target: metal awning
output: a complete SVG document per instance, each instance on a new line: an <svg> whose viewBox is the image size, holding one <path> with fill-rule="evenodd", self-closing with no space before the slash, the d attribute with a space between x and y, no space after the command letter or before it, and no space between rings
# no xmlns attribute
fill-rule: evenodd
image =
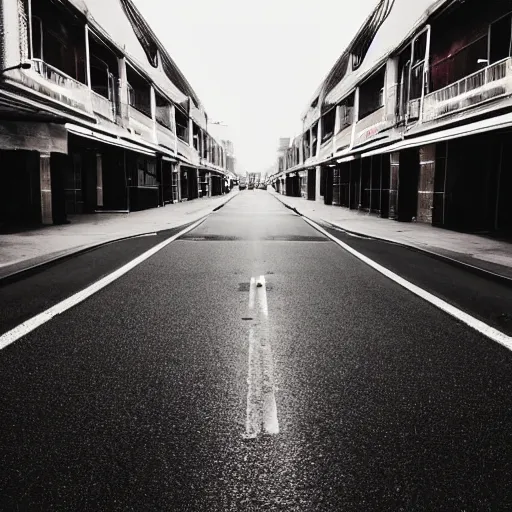
<svg viewBox="0 0 512 512"><path fill-rule="evenodd" d="M460 126L453 128L435 132L425 135L403 140L392 145L361 154L362 158L374 155L388 153L404 149L412 148L428 144L445 141L468 136L512 127L512 113L508 113L500 116Z"/></svg>
<svg viewBox="0 0 512 512"><path fill-rule="evenodd" d="M132 150L136 152L152 156L156 156L156 152L143 147L113 136L109 136L74 124L65 124L67 131L75 135L81 136L107 144L126 149Z"/></svg>

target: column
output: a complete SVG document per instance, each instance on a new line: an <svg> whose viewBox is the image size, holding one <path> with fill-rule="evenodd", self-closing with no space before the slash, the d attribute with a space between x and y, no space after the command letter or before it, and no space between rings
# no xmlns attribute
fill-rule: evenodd
<svg viewBox="0 0 512 512"><path fill-rule="evenodd" d="M434 187L435 169L436 147L434 143L420 148L419 152L420 162L420 166L418 186L418 198L417 221L431 224L432 220L434 204Z"/></svg>
<svg viewBox="0 0 512 512"><path fill-rule="evenodd" d="M118 88L119 100L120 106L118 114L118 118L119 124L123 127L127 128L129 124L128 109L128 95L126 61L124 57L118 58L118 67L119 79Z"/></svg>
<svg viewBox="0 0 512 512"><path fill-rule="evenodd" d="M324 203L324 198L320 193L321 189L322 167L320 166L316 166L315 177L315 201Z"/></svg>
<svg viewBox="0 0 512 512"><path fill-rule="evenodd" d="M157 133L156 112L156 96L154 87L150 84L150 100L151 116L153 124L153 139L156 144L157 141Z"/></svg>
<svg viewBox="0 0 512 512"><path fill-rule="evenodd" d="M385 119L389 121L395 121L396 110L398 99L398 57L393 58L389 58L386 64L385 87Z"/></svg>
<svg viewBox="0 0 512 512"><path fill-rule="evenodd" d="M399 170L400 152L395 152L390 154L390 174L389 197L389 218L396 220L398 217L398 197L399 175Z"/></svg>
<svg viewBox="0 0 512 512"><path fill-rule="evenodd" d="M89 28L87 24L85 26L85 54L86 63L85 61L86 69L86 82L88 87L91 88L91 76L90 59L89 36Z"/></svg>
<svg viewBox="0 0 512 512"><path fill-rule="evenodd" d="M180 202L182 201L181 182L181 164L177 163L175 168L172 170L177 173L177 201Z"/></svg>
<svg viewBox="0 0 512 512"><path fill-rule="evenodd" d="M50 153L40 153L40 180L41 202L41 222L46 225L53 224L52 200L51 177Z"/></svg>
<svg viewBox="0 0 512 512"><path fill-rule="evenodd" d="M102 160L102 156L99 152L96 156L96 185L97 207L104 207L103 196L103 177Z"/></svg>
<svg viewBox="0 0 512 512"><path fill-rule="evenodd" d="M355 141L356 129L357 122L359 121L359 105L360 91L358 86L355 91L354 102L354 111L352 129L351 142L350 147L352 148L354 144Z"/></svg>
<svg viewBox="0 0 512 512"><path fill-rule="evenodd" d="M323 122L321 116L318 121L317 128L317 148L316 152L317 156L321 154L320 153L322 142L322 134L323 130L322 126Z"/></svg>
<svg viewBox="0 0 512 512"><path fill-rule="evenodd" d="M208 172L207 176L208 182L208 197L211 197L212 195L212 176L211 172Z"/></svg>
<svg viewBox="0 0 512 512"><path fill-rule="evenodd" d="M193 147L193 121L190 117L189 119L189 143L190 147Z"/></svg>

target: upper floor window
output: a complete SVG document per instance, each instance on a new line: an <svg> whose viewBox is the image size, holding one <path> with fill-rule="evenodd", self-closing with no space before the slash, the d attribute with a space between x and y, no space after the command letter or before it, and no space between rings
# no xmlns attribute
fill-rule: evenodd
<svg viewBox="0 0 512 512"><path fill-rule="evenodd" d="M336 108L333 108L323 116L322 121L322 143L326 142L331 139L334 133L336 117Z"/></svg>
<svg viewBox="0 0 512 512"><path fill-rule="evenodd" d="M369 115L380 108L384 105L384 89L385 67L383 67L369 79L360 86L359 105L359 120Z"/></svg>

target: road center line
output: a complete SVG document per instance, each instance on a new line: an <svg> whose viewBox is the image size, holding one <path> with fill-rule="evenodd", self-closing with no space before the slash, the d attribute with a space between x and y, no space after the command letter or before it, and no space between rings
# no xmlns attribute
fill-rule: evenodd
<svg viewBox="0 0 512 512"><path fill-rule="evenodd" d="M255 320L249 331L249 347L248 384L245 438L252 439L263 433L272 435L279 433L273 369L273 359L269 333L268 310L266 291L266 285L264 276L260 276L258 280L251 278L249 296L249 315Z"/></svg>
<svg viewBox="0 0 512 512"><path fill-rule="evenodd" d="M206 217L194 223L180 232L148 250L120 268L84 289L45 311L33 317L0 336L0 350L6 347L50 320L54 317L64 312L82 302L131 270L138 265L152 256L183 235L199 226L205 219Z"/></svg>
<svg viewBox="0 0 512 512"><path fill-rule="evenodd" d="M511 350L512 350L512 337L509 336L472 316L401 277L393 272L360 253L345 243L341 241L329 233L319 225L310 219L303 217L306 222L344 249L371 267L401 286L472 328L485 336Z"/></svg>

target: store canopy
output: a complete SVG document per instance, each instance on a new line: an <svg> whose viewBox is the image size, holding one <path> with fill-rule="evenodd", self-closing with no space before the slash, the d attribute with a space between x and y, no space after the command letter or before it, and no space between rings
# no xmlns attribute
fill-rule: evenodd
<svg viewBox="0 0 512 512"><path fill-rule="evenodd" d="M125 149L129 149L139 153L156 156L156 152L116 137L110 136L73 124L66 124L65 126L69 133L79 136L84 137L104 143Z"/></svg>

